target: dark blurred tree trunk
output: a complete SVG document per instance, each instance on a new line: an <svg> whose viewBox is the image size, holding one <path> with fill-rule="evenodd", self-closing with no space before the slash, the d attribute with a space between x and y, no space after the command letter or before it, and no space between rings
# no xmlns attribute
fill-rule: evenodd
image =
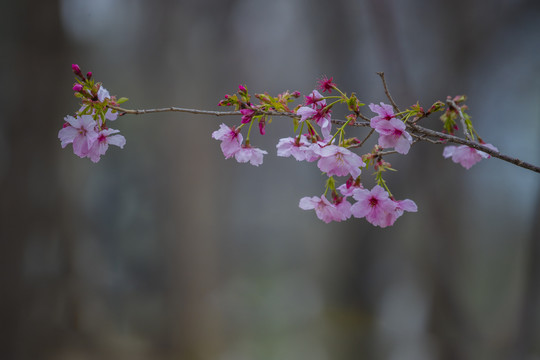
<svg viewBox="0 0 540 360"><path fill-rule="evenodd" d="M165 252L164 282L165 286L162 352L165 358L212 359L218 357L223 335L219 315L208 300L218 281L217 259L219 219L213 218L211 198L208 194L185 195L203 184L210 189L214 187L213 181L217 178L216 170L203 161L194 159L193 154L200 151L197 137L188 134L201 134L201 123L192 120L178 121L179 115L170 115L174 120L163 127L163 139L167 139L164 143L179 144L176 152L168 154L162 158L166 170L159 177L159 187L166 190L160 193L156 209L162 222L159 235ZM156 87L162 87L163 79L172 79L179 75L187 84L196 84L182 90L181 101L190 101L193 94L208 92L198 74L186 71L197 54L180 53L178 49L186 49L191 30L201 25L194 22L210 18L213 30L227 28L220 24L227 20L235 0L193 2L168 0L157 3L148 1L152 16L145 27L154 29L162 41L151 43L152 52L145 48L140 60L140 67L156 69L151 72L145 71L144 76L148 76L148 84L154 83ZM162 54L177 53L175 67L168 70ZM216 67L212 59L207 70L210 74ZM212 44L212 50L225 46L220 42ZM210 60L201 57L200 63ZM157 35L149 34L149 39ZM228 34L222 33L223 38Z"/></svg>
<svg viewBox="0 0 540 360"><path fill-rule="evenodd" d="M513 360L533 358L540 356L539 342L539 332L538 321L540 313L539 307L540 305L540 235L540 190L538 190L535 213L531 218L535 220L531 233L529 241L525 247L525 258L524 287L521 304L518 314L517 330L514 336L511 352L509 359Z"/></svg>
<svg viewBox="0 0 540 360"><path fill-rule="evenodd" d="M0 359L44 359L57 344L62 341L58 327L59 295L58 278L41 273L42 269L31 262L41 259L41 252L51 250L62 236L59 225L61 201L58 182L58 166L55 158L59 145L56 136L63 119L55 116L61 102L60 87L65 87L65 83L57 80L60 74L70 70L61 62L66 51L66 44L60 25L58 1L40 1L23 0L4 3L3 30L0 35L3 39L1 79L11 81L13 85L2 84L4 93L0 100L3 118L0 130L7 145L2 149L6 167L0 173L0 284L2 291L0 298ZM61 268L62 264L52 264Z"/></svg>

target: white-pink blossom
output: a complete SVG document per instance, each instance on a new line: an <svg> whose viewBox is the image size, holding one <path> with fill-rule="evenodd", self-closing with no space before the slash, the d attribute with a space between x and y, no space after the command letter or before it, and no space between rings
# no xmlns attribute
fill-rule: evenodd
<svg viewBox="0 0 540 360"><path fill-rule="evenodd" d="M105 154L107 150L109 145L114 145L123 148L126 142L125 136L116 134L120 132L119 130L111 129L104 129L99 132L96 140L93 144L89 151L87 156L94 162L99 162L101 155Z"/></svg>
<svg viewBox="0 0 540 360"><path fill-rule="evenodd" d="M382 120L386 120L388 121L395 117L395 115L392 106L382 102L378 105L371 103L369 107L371 111L377 114L377 116L373 117L371 120L371 127L374 128L377 123Z"/></svg>
<svg viewBox="0 0 540 360"><path fill-rule="evenodd" d="M341 215L340 220L335 220L338 221L344 221L351 217L351 203L350 203L346 200L346 196L342 198L341 198L337 201L338 202L334 201L334 205L340 214Z"/></svg>
<svg viewBox="0 0 540 360"><path fill-rule="evenodd" d="M326 100L322 97L324 96L317 91L318 90L313 90L311 94L310 95L305 97L306 98L305 105L307 106L311 105L315 108L319 105L325 106L326 104Z"/></svg>
<svg viewBox="0 0 540 360"><path fill-rule="evenodd" d="M353 179L355 178L350 177L347 181L347 182L341 185L337 188L341 193L342 195L347 196L352 196L354 192L354 190L359 189L363 189L363 187L359 180Z"/></svg>
<svg viewBox="0 0 540 360"><path fill-rule="evenodd" d="M376 226L385 227L391 225L390 221L392 215L396 209L397 203L390 199L388 194L381 186L377 185L371 191L366 189L358 189L354 191L353 198L358 201L352 205L351 210L352 215L358 218L362 218L365 217L367 221Z"/></svg>
<svg viewBox="0 0 540 360"><path fill-rule="evenodd" d="M73 150L75 154L82 158L86 157L90 149L97 138L98 134L96 130L97 124L91 115L85 115L73 117L68 115L65 118L66 123L63 128L59 131L58 136L61 142L62 149L72 142L73 146Z"/></svg>
<svg viewBox="0 0 540 360"><path fill-rule="evenodd" d="M443 151L443 156L447 158L451 157L453 162L461 164L464 168L469 169L478 162L484 158L490 158L490 155L482 151L463 145L459 146L446 146ZM491 144L482 144L485 146L495 151L499 151L496 147Z"/></svg>
<svg viewBox="0 0 540 360"><path fill-rule="evenodd" d="M106 113L105 116L106 119L112 121L116 120L118 116L118 112L115 110L109 108Z"/></svg>
<svg viewBox="0 0 540 360"><path fill-rule="evenodd" d="M301 161L306 160L306 156L308 155L309 147L311 144L305 136L301 134L300 138L296 137L281 138L276 146L277 150L277 155L281 157L286 157L293 156L296 160Z"/></svg>
<svg viewBox="0 0 540 360"><path fill-rule="evenodd" d="M241 145L243 141L242 134L234 128L230 128L224 124L221 124L219 129L212 133L212 138L216 139L221 141L221 149L226 159L233 157L235 153L241 149Z"/></svg>
<svg viewBox="0 0 540 360"><path fill-rule="evenodd" d="M299 207L304 210L315 210L317 217L326 223L333 221L340 221L345 220L344 215L341 211L337 209L335 205L331 203L323 194L320 198L316 196L310 197L305 197L301 199L300 198Z"/></svg>
<svg viewBox="0 0 540 360"><path fill-rule="evenodd" d="M310 107L304 106L302 107L300 107L296 112L296 114L301 116L300 122L302 122L312 117L317 114L317 110L314 109Z"/></svg>
<svg viewBox="0 0 540 360"><path fill-rule="evenodd" d="M323 147L327 145L327 144L324 140L322 141L318 141L315 143L311 143L305 151L305 160L309 162L313 162L318 160L320 159L320 155L318 153L319 150Z"/></svg>
<svg viewBox="0 0 540 360"><path fill-rule="evenodd" d="M331 122L331 111L325 108L322 108L317 111L317 113L313 116L313 120L321 127L321 134L323 138L327 138L330 136L332 123Z"/></svg>
<svg viewBox="0 0 540 360"><path fill-rule="evenodd" d="M361 172L360 167L364 167L365 164L360 156L343 147L335 145L328 145L323 147L315 147L314 152L321 157L320 158L317 164L320 170L324 172L329 176L343 176L350 175L355 178L359 176Z"/></svg>
<svg viewBox="0 0 540 360"><path fill-rule="evenodd" d="M396 118L392 118L391 120L381 120L377 122L371 123L371 127L375 129L379 134L379 145L384 148L394 148L399 154L407 154L412 143L412 137L405 129L407 128L403 122Z"/></svg>
<svg viewBox="0 0 540 360"><path fill-rule="evenodd" d="M323 138L327 138L331 131L331 110L326 107L326 101L322 99L322 95L315 90L313 90L311 97L306 97L306 102L308 106L303 106L299 108L296 112L296 114L301 116L300 122L310 119L312 119L321 127L321 131Z"/></svg>
<svg viewBox="0 0 540 360"><path fill-rule="evenodd" d="M99 101L102 102L106 99L110 98L110 94L109 94L108 90L107 90L102 86L100 86L100 87L97 94Z"/></svg>
<svg viewBox="0 0 540 360"><path fill-rule="evenodd" d="M243 163L250 162L251 165L258 166L263 163L263 155L268 153L267 152L258 148L254 148L250 146L242 146L239 150L234 153L235 158L239 163Z"/></svg>
<svg viewBox="0 0 540 360"><path fill-rule="evenodd" d="M406 200L393 200L396 205L396 207L393 212L388 213L387 222L389 226L393 225L396 220L405 212L403 211L413 212L417 212L417 206L415 202L409 199L404 199Z"/></svg>

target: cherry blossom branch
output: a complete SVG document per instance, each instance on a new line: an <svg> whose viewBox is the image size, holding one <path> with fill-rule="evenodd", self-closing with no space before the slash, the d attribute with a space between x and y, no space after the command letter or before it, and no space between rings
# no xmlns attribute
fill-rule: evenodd
<svg viewBox="0 0 540 360"><path fill-rule="evenodd" d="M122 114L129 114L138 115L154 113L173 112L179 112L196 114L203 115L223 116L242 115L240 111L215 111L194 109L175 107L171 107L152 109L127 109L116 106L108 105L107 107L111 109L115 110Z"/></svg>
<svg viewBox="0 0 540 360"><path fill-rule="evenodd" d="M467 146L484 152L494 157L532 171L540 173L540 167L534 165L513 157L506 155L473 141L463 139L455 136L432 130L408 122L406 126L412 130L412 135L422 141L427 141L431 143L441 143L443 141L426 138L426 136L438 139L443 139L449 142ZM170 112L179 112L196 114L201 115L224 116L238 116L243 114L239 111L215 111L194 109L175 107L171 107L152 109L127 109L115 106L108 105L108 107L124 114L140 115L144 114ZM294 113L271 111L266 111L263 115L276 116L281 116L293 118L301 117ZM383 81L385 92L390 101L394 104L384 79L384 73L378 73ZM370 127L369 122L361 122L357 121L354 123L349 123L350 126L361 127ZM332 123L339 125L345 124L345 120L332 119ZM365 143L364 139L361 144Z"/></svg>
<svg viewBox="0 0 540 360"><path fill-rule="evenodd" d="M540 173L540 167L530 164L519 159L508 156L496 151L491 148L473 141L468 140L472 138L467 129L466 121L461 108L457 105L455 101L449 98L446 102L448 106L457 112L459 118L463 128L463 131L467 139L467 140L454 136L432 130L416 125L416 121L406 123L406 126L414 131L422 134L440 139L444 139L453 143L464 145L484 152L492 156L532 171ZM400 112L389 91L383 71L377 73L381 78L385 93L392 106L397 113ZM428 116L424 114L416 120L418 120ZM434 142L424 138L416 138L427 141Z"/></svg>
<svg viewBox="0 0 540 360"><path fill-rule="evenodd" d="M194 109L175 107L170 107L151 109L127 109L120 107L111 105L107 105L108 108L118 111L122 115L126 114L139 115L154 113L177 112L189 113L202 115L225 116L238 116L243 114L239 111L217 111ZM294 118L300 118L301 116L294 113L274 111L256 111L255 114L256 115L280 116ZM370 127L370 122L357 122L348 124L351 126L362 127ZM344 120L333 119L332 123L339 125L343 125L347 122Z"/></svg>
<svg viewBox="0 0 540 360"><path fill-rule="evenodd" d="M315 90L305 97L304 102L292 109L288 105L300 97L302 93L286 91L274 97L265 92L251 95L245 85L239 85L236 94L226 94L218 106L234 106L234 111L219 111L174 107L135 110L119 107L129 99L112 97L101 83L94 81L91 71L84 75L77 64L73 64L72 69L77 78L73 88L76 97L81 100L82 106L74 117L69 115L64 118L65 122L58 134L62 147L72 144L74 154L97 163L111 145L123 148L127 141L117 130L109 127L109 123L126 114L138 115L167 112L179 112L210 116L230 116L241 117L240 124L230 127L224 124L211 134L213 138L221 142L220 147L226 159L234 157L237 162L259 166L268 152L253 146L251 141L252 129L258 127L259 133L264 136L271 116L293 118L294 136L281 138L276 146L278 157L293 157L298 161L317 162L317 167L328 177L323 195L300 198L299 207L305 210L315 210L317 217L326 222L347 220L352 217L365 219L373 225L382 227L391 226L405 212L417 212L418 208L415 202L409 199L397 200L391 192L383 174L388 170L395 170L384 157L396 153L406 155L414 144L423 141L437 144L455 143L461 146L445 146L442 156L468 169L482 159L492 156L540 174L540 168L516 158L501 154L496 147L483 141L473 126L465 104L465 96L448 97L446 103L438 100L426 111L417 103L401 111L391 96L383 72L377 73L381 78L385 94L391 104L369 104L369 109L377 116L367 117L359 110L364 105L353 92L349 96L339 89L332 78L322 77L318 82L318 87L326 96ZM418 125L418 121L440 111L445 111L439 118L443 123L443 131L439 132ZM373 168L376 185L370 190L364 188L361 177L362 168ZM371 136L377 132L378 142L371 151L360 155L350 150L364 145ZM345 136L349 126L370 128L362 140ZM346 105L350 113L342 120L332 119L333 106L338 104ZM456 121L460 122L466 138L455 137L454 133L458 128ZM348 177L345 183L338 186L334 177ZM332 124L338 124L338 128L332 133Z"/></svg>
<svg viewBox="0 0 540 360"><path fill-rule="evenodd" d="M534 165L521 160L517 158L514 158L496 151L484 145L471 141L462 139L462 138L428 129L415 124L406 124L416 132L432 137L445 139L450 142L467 146L486 153L494 157L513 164L520 167L539 173L540 173L540 167Z"/></svg>

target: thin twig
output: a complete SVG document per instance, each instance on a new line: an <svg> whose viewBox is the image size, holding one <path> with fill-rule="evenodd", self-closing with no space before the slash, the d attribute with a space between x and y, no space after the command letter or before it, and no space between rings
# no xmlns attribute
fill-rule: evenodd
<svg viewBox="0 0 540 360"><path fill-rule="evenodd" d="M415 139L415 143L417 141L426 141L433 144L443 144L447 142L443 140L434 140L427 137L426 136L428 135L422 134L423 135L418 135L414 133L411 133L412 137L416 138Z"/></svg>
<svg viewBox="0 0 540 360"><path fill-rule="evenodd" d="M372 128L370 132L368 134L360 143L360 145L362 145L369 139L375 130L375 129Z"/></svg>
<svg viewBox="0 0 540 360"><path fill-rule="evenodd" d="M400 111L397 105L394 101L388 89L387 84L385 78L384 72L377 72L377 76L378 74L381 78L385 92L386 95L393 107L395 112L398 113L400 113Z"/></svg>
<svg viewBox="0 0 540 360"><path fill-rule="evenodd" d="M370 123L368 122L361 122L357 121L353 123L348 123L349 126L360 127L370 127ZM338 119L334 119L330 121L333 122L331 123L338 125L343 125L348 121Z"/></svg>
<svg viewBox="0 0 540 360"><path fill-rule="evenodd" d="M358 116L364 120L369 122L370 120L370 118L369 118L364 115L360 113L357 113Z"/></svg>
<svg viewBox="0 0 540 360"><path fill-rule="evenodd" d="M464 134L467 139L473 139L471 135L468 131L463 113L460 107L451 99L447 99L446 102L449 107L455 110L458 114L463 130Z"/></svg>

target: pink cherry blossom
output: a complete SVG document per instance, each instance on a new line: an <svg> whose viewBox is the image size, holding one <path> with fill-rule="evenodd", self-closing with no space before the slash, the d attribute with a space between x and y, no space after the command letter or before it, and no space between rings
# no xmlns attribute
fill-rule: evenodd
<svg viewBox="0 0 540 360"><path fill-rule="evenodd" d="M451 157L453 162L461 164L464 168L469 169L475 164L484 158L490 158L491 156L485 152L474 149L465 145L461 145L459 146L446 146L443 151L443 156L447 158ZM499 151L496 147L491 144L482 144L485 146L495 151Z"/></svg>
<svg viewBox="0 0 540 360"><path fill-rule="evenodd" d="M241 109L240 111L242 114L241 123L247 123L251 122L252 118L256 111L252 109Z"/></svg>
<svg viewBox="0 0 540 360"><path fill-rule="evenodd" d="M118 112L109 108L106 113L105 116L106 119L112 121L116 120L118 116Z"/></svg>
<svg viewBox="0 0 540 360"><path fill-rule="evenodd" d="M342 195L347 196L352 196L355 190L358 189L363 189L363 187L359 180L360 179L355 179L351 176L346 182L346 183L341 185L336 189L340 191Z"/></svg>
<svg viewBox="0 0 540 360"><path fill-rule="evenodd" d="M331 203L323 194L320 198L316 196L312 197L305 197L301 199L300 198L299 207L304 210L315 210L317 217L326 223L333 221L340 221L345 220L342 211L338 210L335 205Z"/></svg>
<svg viewBox="0 0 540 360"><path fill-rule="evenodd" d="M367 221L376 226L384 227L391 225L389 219L394 212L397 206L396 202L390 199L388 194L381 186L377 185L370 191L366 189L358 189L354 191L353 198L358 201L352 205L351 210L352 215L358 218L362 218L365 217Z"/></svg>
<svg viewBox="0 0 540 360"><path fill-rule="evenodd" d="M317 110L314 109L310 107L304 106L302 107L301 107L296 111L297 115L300 115L301 117L300 122L302 122L313 117L313 116L317 114Z"/></svg>
<svg viewBox="0 0 540 360"><path fill-rule="evenodd" d="M304 161L311 153L309 147L311 144L304 135L301 135L299 140L297 137L291 138L293 137L284 138L280 139L276 146L277 150L277 155L281 157L287 157L292 156L298 161Z"/></svg>
<svg viewBox="0 0 540 360"><path fill-rule="evenodd" d="M88 157L95 163L99 161L101 156L105 154L108 148L109 144L117 146L123 148L126 142L125 136L119 135L112 135L119 133L119 130L111 129L104 129L99 132L97 139L93 144L88 153Z"/></svg>
<svg viewBox="0 0 540 360"><path fill-rule="evenodd" d="M331 131L331 111L323 107L316 109L309 107L304 106L299 108L296 113L301 116L300 123L308 119L312 119L321 127L321 131L323 138L327 138Z"/></svg>
<svg viewBox="0 0 540 360"><path fill-rule="evenodd" d="M413 212L417 212L417 206L414 201L413 201L409 199L404 199L406 200L393 200L396 205L396 207L394 211L389 213L387 219L387 223L389 226L393 225L396 220L405 212L403 211Z"/></svg>
<svg viewBox="0 0 540 360"><path fill-rule="evenodd" d="M324 76L318 81L319 87L323 92L328 91L330 94L332 90L335 89L336 85L337 84L333 83L333 77L332 77L328 79L327 76Z"/></svg>
<svg viewBox="0 0 540 360"><path fill-rule="evenodd" d="M321 127L321 131L323 138L327 138L330 134L331 130L331 110L326 107L326 100L321 98L323 97L317 90L313 90L310 96L306 97L306 105L299 108L296 112L296 114L301 116L300 122L310 119L312 119Z"/></svg>
<svg viewBox="0 0 540 360"><path fill-rule="evenodd" d="M98 137L98 133L96 131L97 124L93 117L89 115L76 116L78 117L67 116L65 117L66 125L59 131L58 136L61 142L62 148L65 148L68 144L72 143L74 152L77 155L82 158L87 157L89 150Z"/></svg>
<svg viewBox="0 0 540 360"><path fill-rule="evenodd" d="M241 145L243 141L243 138L241 133L233 128L230 128L224 124L221 124L219 130L214 131L212 134L212 138L222 141L221 145L221 149L226 159L230 158L237 152L241 149Z"/></svg>
<svg viewBox="0 0 540 360"><path fill-rule="evenodd" d="M331 130L331 110L325 107L322 107L317 109L317 111L315 115L313 115L313 119L321 128L321 133L323 137L324 138L328 138L330 134Z"/></svg>
<svg viewBox="0 0 540 360"><path fill-rule="evenodd" d="M327 173L328 176L344 176L349 174L355 178L359 176L361 172L360 167L366 166L365 164L360 156L343 147L335 145L327 145L327 146L315 148L314 152L321 157L317 164L320 170Z"/></svg>
<svg viewBox="0 0 540 360"><path fill-rule="evenodd" d="M317 152L323 147L327 145L327 142L323 141L318 141L315 143L311 143L305 151L306 161L311 162L313 162L319 160L321 156Z"/></svg>
<svg viewBox="0 0 540 360"><path fill-rule="evenodd" d="M347 201L346 202L346 197L341 197L335 200L334 201L334 205L340 214L341 217L337 220L335 221L344 221L351 217L352 216L351 212L351 208L352 204Z"/></svg>
<svg viewBox="0 0 540 360"><path fill-rule="evenodd" d="M382 120L386 120L388 121L396 117L395 116L392 106L382 102L378 105L371 103L369 106L370 110L378 115L372 118L371 121L371 127L374 128L377 123Z"/></svg>
<svg viewBox="0 0 540 360"><path fill-rule="evenodd" d="M100 86L100 87L97 94L99 101L102 102L106 99L110 98L110 94L109 94L108 90L107 90L102 86Z"/></svg>
<svg viewBox="0 0 540 360"><path fill-rule="evenodd" d="M380 134L378 144L384 148L389 148L393 147L399 154L407 154L412 143L412 138L410 134L405 131L406 127L404 123L398 119L394 118L390 120L381 120L370 125Z"/></svg>
<svg viewBox="0 0 540 360"><path fill-rule="evenodd" d="M306 106L313 105L313 108L316 108L318 104L319 105L326 106L326 101L327 100L323 99L323 95L318 92L317 90L313 90L311 94L310 95L305 97L306 100L305 103Z"/></svg>
<svg viewBox="0 0 540 360"><path fill-rule="evenodd" d="M268 153L267 152L258 148L254 148L250 146L242 146L239 150L234 153L235 159L240 163L244 163L249 161L251 165L258 166L263 163L263 155Z"/></svg>

